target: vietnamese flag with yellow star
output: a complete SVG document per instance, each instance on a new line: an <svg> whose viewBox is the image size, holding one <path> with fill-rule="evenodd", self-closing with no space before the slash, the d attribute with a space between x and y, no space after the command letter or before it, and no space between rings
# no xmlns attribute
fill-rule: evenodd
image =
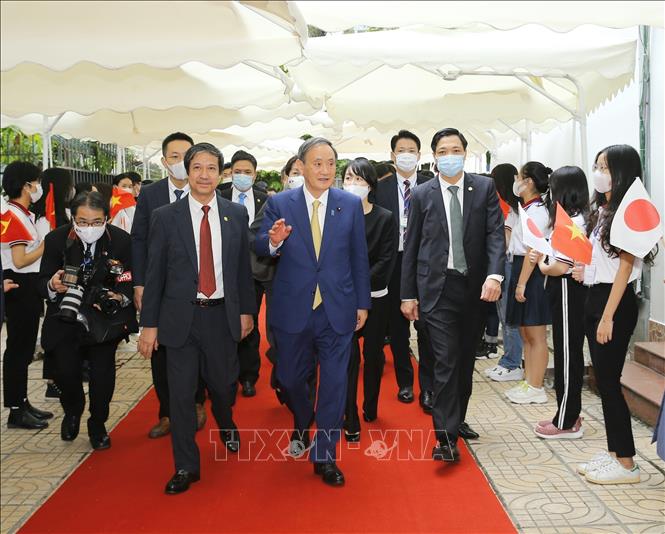
<svg viewBox="0 0 665 534"><path fill-rule="evenodd" d="M591 264L592 254L592 246L584 231L577 226L557 201L554 229L551 236L551 244L553 248L575 261L581 262L587 265Z"/></svg>
<svg viewBox="0 0 665 534"><path fill-rule="evenodd" d="M119 188L114 186L110 204L110 218L112 219L122 210L136 205L136 200L132 194Z"/></svg>
<svg viewBox="0 0 665 534"><path fill-rule="evenodd" d="M10 209L0 215L0 242L3 243L28 242L33 241L34 238L21 221Z"/></svg>
<svg viewBox="0 0 665 534"><path fill-rule="evenodd" d="M46 197L45 202L45 217L49 223L51 231L56 228L55 200L54 199L54 185L52 182L49 186L49 191Z"/></svg>

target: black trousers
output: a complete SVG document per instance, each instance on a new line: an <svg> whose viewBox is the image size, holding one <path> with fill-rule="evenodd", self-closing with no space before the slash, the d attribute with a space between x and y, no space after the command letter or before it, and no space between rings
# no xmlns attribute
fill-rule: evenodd
<svg viewBox="0 0 665 534"><path fill-rule="evenodd" d="M170 411L169 388L166 358L166 349L161 344L158 349L153 351L151 359L151 368L153 383L159 402L159 409L158 416L160 419L164 417L170 417ZM195 398L196 404L203 404L205 401L205 383L200 375Z"/></svg>
<svg viewBox="0 0 665 534"><path fill-rule="evenodd" d="M3 378L4 406L8 408L21 406L27 397L28 367L33 359L38 334L40 317L43 307L43 302L37 291L38 273L17 273L11 270L4 270L3 278L12 280L20 286L5 294L5 312L7 324L7 332L6 347L3 358Z"/></svg>
<svg viewBox="0 0 665 534"><path fill-rule="evenodd" d="M351 348L351 353L348 370L348 381L344 428L350 433L360 432L360 423L357 406L357 390L359 375L360 357L359 336L364 337L363 352L364 365L363 370L364 400L363 405L363 412L372 418L376 418L378 409L378 402L381 380L385 363L385 356L383 351L385 330L388 314L388 295L378 298L372 298L372 307L370 311L364 328L353 337Z"/></svg>
<svg viewBox="0 0 665 534"><path fill-rule="evenodd" d="M425 324L420 320L413 322L417 333L417 341L419 357L418 364L418 380L421 394L426 391L433 391L434 387L434 358L432 350L431 341Z"/></svg>
<svg viewBox="0 0 665 534"><path fill-rule="evenodd" d="M469 284L467 277L448 274L440 297L434 308L426 314L421 313L430 337L434 359L434 386L433 421L437 439L444 444L448 441L455 443L458 437L459 426L465 419L472 388L472 378L475 360L475 348L480 330L479 310L481 301L478 294L470 295Z"/></svg>
<svg viewBox="0 0 665 534"><path fill-rule="evenodd" d="M237 353L237 344L232 338L229 329L224 305L212 307L196 307L189 335L184 345L178 348L166 347L170 400L170 417L173 452L176 470L182 469L194 473L200 473L200 454L195 441L196 423L195 397L200 375L202 375L210 395L212 411L219 429L235 429L232 417L232 385L237 379L238 372Z"/></svg>
<svg viewBox="0 0 665 534"><path fill-rule="evenodd" d="M260 333L257 313L254 317L254 328L250 334L238 344L238 355L240 363L240 371L238 379L240 383L247 381L254 385L258 380L261 362L261 357L259 349L260 345ZM272 335L269 324L268 307L269 309L271 291L270 290L271 282L262 282L254 280L257 306L257 311L260 307L265 292L266 298L266 314L267 322L266 329L268 333L267 337L270 343L272 339Z"/></svg>
<svg viewBox="0 0 665 534"><path fill-rule="evenodd" d="M611 290L611 284L596 284L589 289L586 302L584 322L597 384L600 393L606 430L608 451L613 452L619 457L631 457L635 455L630 413L621 389L620 380L630 340L637 322L638 312L637 302L632 284L628 284L614 315L611 341L605 344L599 344L596 340L596 331Z"/></svg>
<svg viewBox="0 0 665 534"><path fill-rule="evenodd" d="M560 429L571 429L580 415L584 368L584 360L583 349L585 333L584 328L584 309L587 293L587 287L573 279L570 275L556 277L548 277L546 287L550 303L552 315L552 328L554 355L555 386L558 410L552 421L555 426Z"/></svg>
<svg viewBox="0 0 665 534"><path fill-rule="evenodd" d="M393 271L388 287L389 310L388 315L388 334L391 340L390 346L393 354L394 366L397 382L399 388L412 387L414 382L414 372L412 363L410 359L409 342L410 335L409 322L401 312L401 301L400 294L402 263L403 252L398 252Z"/></svg>
<svg viewBox="0 0 665 534"><path fill-rule="evenodd" d="M55 346L49 353L53 360L53 367L56 383L61 390L60 402L66 415L73 416L82 416L85 406L85 395L83 387L82 372L83 358L87 358L89 362L89 404L90 418L88 424L89 433L94 436L106 433L105 424L109 415L109 406L115 389L115 353L120 340L89 346L81 346L78 338L74 337Z"/></svg>

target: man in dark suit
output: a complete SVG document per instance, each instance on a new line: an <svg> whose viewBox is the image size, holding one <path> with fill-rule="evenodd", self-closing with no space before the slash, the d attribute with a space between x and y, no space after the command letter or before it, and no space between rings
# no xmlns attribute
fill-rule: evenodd
<svg viewBox="0 0 665 534"><path fill-rule="evenodd" d="M364 217L360 199L342 190L331 188L335 178L337 154L329 141L322 138L311 138L300 146L298 157L304 168L305 184L301 187L270 197L266 205L263 225L255 241L256 253L261 256L279 255L273 290L273 327L278 354L277 377L285 392L288 406L294 414L297 427L291 441L309 442L309 425L316 418L317 434L309 457L314 463L314 472L322 477L324 483L337 486L344 484L344 476L335 463L336 444L340 436L346 399L347 373L353 332L364 325L371 304L368 257L364 226ZM320 380L315 414L308 389L308 382L318 362Z"/></svg>
<svg viewBox="0 0 665 534"><path fill-rule="evenodd" d="M391 140L391 157L397 169L396 173L380 181L377 187L375 199L376 204L391 211L399 230L398 253L388 288L389 308L388 331L390 338L396 376L399 390L397 397L400 402L409 403L414 401L413 387L414 377L409 348L410 328L409 321L401 314L400 286L404 241L406 234L411 195L416 186L424 183L430 178L417 172L417 165L420 158L421 143L419 138L410 131L400 130ZM427 332L420 322L415 322L418 335L420 404L427 413L431 413L433 393L433 359Z"/></svg>
<svg viewBox="0 0 665 534"><path fill-rule="evenodd" d="M495 186L490 178L463 172L467 143L463 135L453 127L436 132L431 144L439 176L415 190L412 196L402 270L402 311L409 320L421 319L429 332L434 356L434 393L433 420L438 443L433 452L434 459L453 462L460 458L456 443L461 430L473 432L464 422L471 392L476 340L479 336L481 300L494 303L500 297L505 251L504 223Z"/></svg>
<svg viewBox="0 0 665 534"><path fill-rule="evenodd" d="M231 160L232 186L221 191L222 197L244 206L248 212L250 226L266 202L267 194L253 185L256 178L257 162L254 156L247 152L240 150L233 155ZM258 379L261 359L259 351L260 341L260 335L258 327L258 315L254 319L256 327L239 345L238 350L240 365L239 382L242 388L242 395L246 397L252 397L256 394L255 385ZM257 309L259 310L264 293L268 293L269 289L262 280L255 278L254 282L256 294ZM256 264L255 254L251 251L252 257L252 267Z"/></svg>
<svg viewBox="0 0 665 534"><path fill-rule="evenodd" d="M237 452L239 447L239 434L232 418L232 387L238 376L237 344L251 331L256 307L250 267L246 209L220 197L215 190L223 164L222 154L211 144L201 143L191 147L185 155L184 162L189 176L190 194L182 200L156 210L152 216L148 263L141 321L143 327L139 341L139 350L147 358L158 345L166 346L171 414L171 430L176 473L166 486L166 493L173 494L187 491L191 482L199 481L200 471L199 451L195 441L196 422L195 397L199 373L203 374L212 402L212 410L220 430L221 439L230 451Z"/></svg>
<svg viewBox="0 0 665 534"><path fill-rule="evenodd" d="M142 297L145 285L148 253L148 239L151 216L154 210L179 200L189 192L189 185L183 159L186 152L193 144L192 138L185 133L177 132L169 135L162 141L162 163L169 177L142 188L138 199L131 231L133 260L134 264L134 302L137 309L141 312L142 304ZM167 435L170 430L169 394L165 350L159 347L151 357L151 367L153 382L159 402L159 421L150 430L148 436L153 439ZM197 428L201 429L206 424L206 414L204 406L205 394L205 387L202 381L197 392Z"/></svg>

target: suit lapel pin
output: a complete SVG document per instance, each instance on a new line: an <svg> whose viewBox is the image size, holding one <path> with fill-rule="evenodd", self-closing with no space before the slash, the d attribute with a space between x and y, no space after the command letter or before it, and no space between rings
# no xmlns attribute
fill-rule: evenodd
<svg viewBox="0 0 665 534"><path fill-rule="evenodd" d="M471 186L469 186L468 189L468 191L473 191L473 187Z"/></svg>
<svg viewBox="0 0 665 534"><path fill-rule="evenodd" d="M229 220L230 219L226 216L223 217L223 218L225 222L228 222Z"/></svg>

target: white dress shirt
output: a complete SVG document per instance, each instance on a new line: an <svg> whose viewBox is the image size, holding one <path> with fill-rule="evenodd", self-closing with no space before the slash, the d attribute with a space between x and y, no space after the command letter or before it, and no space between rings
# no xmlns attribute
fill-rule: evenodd
<svg viewBox="0 0 665 534"><path fill-rule="evenodd" d="M177 198L175 194L176 189L177 189L170 178L167 178L168 182L169 194L169 202L171 203L176 202ZM184 195L190 191L190 187L188 183L182 188L183 194L180 198L182 199Z"/></svg>
<svg viewBox="0 0 665 534"><path fill-rule="evenodd" d="M451 219L450 206L452 193L449 189L449 187L454 186L458 187L456 194L460 204L462 216L464 212L463 198L464 172L461 177L455 184L450 184L439 175L439 179L441 187L443 201L445 208L449 239L449 251L447 269L454 269L454 260L453 256Z"/></svg>
<svg viewBox="0 0 665 534"><path fill-rule="evenodd" d="M246 196L243 204L246 208L249 216L249 226L253 223L255 216L255 205L253 192L253 188L248 189L250 190L244 192ZM243 192L239 190L234 186L232 186L232 202L240 204L240 194Z"/></svg>
<svg viewBox="0 0 665 534"><path fill-rule="evenodd" d="M319 225L321 230L321 238L323 238L325 219L325 213L327 205L327 200L329 192L327 189L318 199L320 203L318 210ZM307 189L306 185L302 185L308 212L308 220L311 224L313 209L313 203L315 199L313 195ZM269 240L269 248L271 255L275 255L278 249L282 246L283 242L280 242L275 248ZM287 221L285 223L287 226L293 222Z"/></svg>
<svg viewBox="0 0 665 534"><path fill-rule="evenodd" d="M399 236L398 251L403 253L404 245L404 238L406 227L406 220L404 210L404 204L405 186L404 181L408 179L409 181L409 187L412 193L417 184L417 169L412 175L406 178L402 177L399 173L396 173L398 189L398 206L399 212L398 216L399 226Z"/></svg>
<svg viewBox="0 0 665 534"><path fill-rule="evenodd" d="M211 234L216 287L215 292L209 296L204 295L203 293L197 292L197 298L202 299L218 299L224 297L222 255L222 240L220 219L216 197L214 194L212 198L207 204L211 207L208 213L208 218ZM192 219L193 231L197 256L197 266L200 273L200 228L204 213L202 209L203 205L197 201L190 195L188 195L190 212Z"/></svg>

